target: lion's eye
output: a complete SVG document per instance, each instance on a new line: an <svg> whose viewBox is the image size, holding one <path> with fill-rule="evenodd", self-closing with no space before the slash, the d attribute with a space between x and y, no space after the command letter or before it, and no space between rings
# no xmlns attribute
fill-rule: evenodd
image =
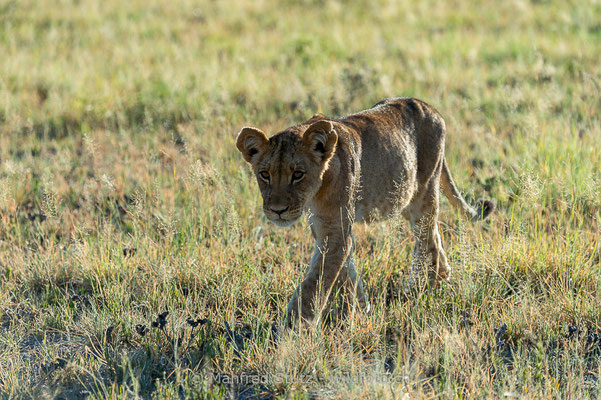
<svg viewBox="0 0 601 400"><path fill-rule="evenodd" d="M262 171L258 173L261 179L267 182L269 182L270 178L270 176L268 172L266 171Z"/></svg>
<svg viewBox="0 0 601 400"><path fill-rule="evenodd" d="M304 176L304 172L302 171L295 171L292 175L292 182L296 182L301 180Z"/></svg>

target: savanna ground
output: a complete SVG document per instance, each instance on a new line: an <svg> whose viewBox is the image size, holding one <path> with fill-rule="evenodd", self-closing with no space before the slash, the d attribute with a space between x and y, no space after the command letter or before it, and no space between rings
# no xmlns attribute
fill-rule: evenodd
<svg viewBox="0 0 601 400"><path fill-rule="evenodd" d="M384 398L598 397L601 387L600 237L601 233L601 68L601 3L597 1L355 2L317 1L102 1L82 0L46 2L3 0L0 7L0 396L8 398L133 398L361 397ZM454 271L451 284L414 296L404 296L413 241L404 220L357 227L356 259L372 304L372 315L354 314L347 319L298 334L280 329L287 302L307 267L313 245L306 220L291 229L274 228L263 218L257 185L233 143L240 126L255 125L271 133L320 112L334 117L366 108L384 97L415 96L432 104L445 116L448 129L447 158L456 181L468 199L493 198L499 209L488 221L474 225L459 218L444 199L442 206L442 237Z"/></svg>

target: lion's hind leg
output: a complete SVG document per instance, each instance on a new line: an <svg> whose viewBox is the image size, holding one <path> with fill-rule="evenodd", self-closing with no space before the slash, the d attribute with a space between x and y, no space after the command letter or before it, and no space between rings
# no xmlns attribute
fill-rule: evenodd
<svg viewBox="0 0 601 400"><path fill-rule="evenodd" d="M446 255L442 246L442 242L438 227L440 168L429 181L424 191L416 197L406 209L404 213L410 221L415 240L415 245L413 253L412 269L408 285L412 289L419 289L426 285L435 286L442 280L448 280L451 271L448 264ZM428 280L424 279L427 275Z"/></svg>

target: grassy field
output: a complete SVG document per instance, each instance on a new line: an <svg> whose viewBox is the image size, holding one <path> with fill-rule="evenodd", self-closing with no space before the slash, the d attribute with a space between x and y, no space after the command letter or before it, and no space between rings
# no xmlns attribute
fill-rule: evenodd
<svg viewBox="0 0 601 400"><path fill-rule="evenodd" d="M0 4L0 396L7 398L264 398L277 397L300 398L598 398L601 387L601 68L601 3L597 1L360 1L172 1L2 0ZM273 228L264 218L257 186L233 141L243 125L253 125L271 133L321 112L334 117L369 107L384 97L415 96L435 106L448 122L447 158L455 179L470 201L483 197L495 199L499 211L488 220L475 226L459 218L445 199L442 205L442 235L454 276L450 285L412 297L401 294L409 275L413 239L404 220L356 227L356 261L373 307L372 315L355 314L336 325L321 326L300 334L280 328L286 304L309 263L313 243L306 220L290 229Z"/></svg>

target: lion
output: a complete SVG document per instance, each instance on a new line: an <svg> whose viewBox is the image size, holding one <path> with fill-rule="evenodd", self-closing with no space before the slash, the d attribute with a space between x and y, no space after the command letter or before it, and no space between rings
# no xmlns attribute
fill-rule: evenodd
<svg viewBox="0 0 601 400"><path fill-rule="evenodd" d="M439 196L440 186L452 205L472 221L484 219L495 209L494 202L480 199L475 207L469 206L455 185L444 156L446 127L443 118L434 108L422 101L412 98L395 98L382 100L367 110L335 119L318 114L298 125L290 127L270 137L258 128L243 127L237 137L236 146L255 174L263 201L263 211L269 221L280 227L292 226L306 210L315 242L315 247L308 272L294 293L287 307L287 322L290 326L295 320L310 322L329 300L333 292L341 293L365 310L369 308L363 285L353 260L353 223L400 215L409 220L415 239L412 267L408 284L409 289L438 285L449 278L451 272L438 230Z"/></svg>

